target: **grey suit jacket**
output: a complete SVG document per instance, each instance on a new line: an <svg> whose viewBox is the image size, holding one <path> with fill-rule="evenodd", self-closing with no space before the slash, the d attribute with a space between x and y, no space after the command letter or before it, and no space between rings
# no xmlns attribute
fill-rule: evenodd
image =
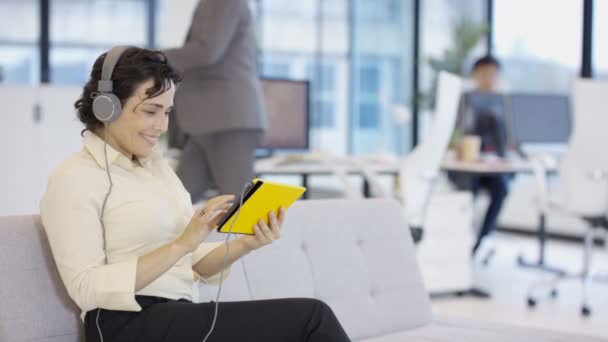
<svg viewBox="0 0 608 342"><path fill-rule="evenodd" d="M183 47L165 51L170 63L183 72L184 78L176 93L175 102L177 125L188 134L198 135L238 129L264 129L266 124L261 91L257 70L257 46L255 34L254 22L247 0L201 0L195 10L186 42Z"/></svg>

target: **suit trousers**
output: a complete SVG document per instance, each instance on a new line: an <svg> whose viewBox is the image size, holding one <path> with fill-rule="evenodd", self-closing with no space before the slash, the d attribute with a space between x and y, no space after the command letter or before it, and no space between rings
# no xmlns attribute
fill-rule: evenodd
<svg viewBox="0 0 608 342"><path fill-rule="evenodd" d="M239 195L242 191L245 183L252 180L255 175L254 171L255 151L260 142L264 131L251 129L252 130L235 130L214 133L197 136L189 136L182 152L179 164L176 173L191 196L192 202L195 203L202 199L205 192L211 189L216 189L222 194L228 194Z"/></svg>
<svg viewBox="0 0 608 342"><path fill-rule="evenodd" d="M331 309L323 302L315 299L296 298L292 299L282 299L236 302L220 302L216 324L207 342L255 341L274 342L294 342L298 341L319 342L343 342L350 341ZM215 302L193 303L183 299L176 300L147 296L136 296L136 300L143 309L139 312L116 311L101 309L97 309L87 312L85 319L86 342L100 342L101 338L97 326L97 316L104 342L201 342L209 331L212 324Z"/></svg>

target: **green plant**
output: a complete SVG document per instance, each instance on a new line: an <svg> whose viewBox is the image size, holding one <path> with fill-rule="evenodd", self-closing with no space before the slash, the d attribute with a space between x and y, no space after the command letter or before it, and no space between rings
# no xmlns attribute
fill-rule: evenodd
<svg viewBox="0 0 608 342"><path fill-rule="evenodd" d="M466 72L465 67L465 62L479 42L488 32L488 26L484 23L476 23L466 18L462 18L452 23L452 38L453 44L447 49L445 49L440 57L429 57L426 61L433 71L433 76L432 89L427 93L420 93L418 100L421 107L428 108L433 107L437 76L440 71L446 71L457 75L464 76Z"/></svg>
<svg viewBox="0 0 608 342"><path fill-rule="evenodd" d="M464 75L464 63L472 51L483 37L489 32L486 24L481 24L473 22L465 18L463 18L453 24L452 36L453 40L453 46L445 50L441 57L429 57L428 62L431 68L436 72L444 70L459 75Z"/></svg>

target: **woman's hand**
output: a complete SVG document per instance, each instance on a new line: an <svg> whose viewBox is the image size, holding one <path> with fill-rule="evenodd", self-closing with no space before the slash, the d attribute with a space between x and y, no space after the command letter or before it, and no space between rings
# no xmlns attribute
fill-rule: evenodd
<svg viewBox="0 0 608 342"><path fill-rule="evenodd" d="M204 207L196 212L187 226L180 236L175 240L175 244L182 248L185 253L194 252L202 242L206 240L209 235L224 214L231 206L235 196L231 195L226 195L213 198L208 201Z"/></svg>
<svg viewBox="0 0 608 342"><path fill-rule="evenodd" d="M263 246L267 245L280 238L281 234L282 226L285 216L285 209L281 207L279 210L278 217L272 210L269 214L269 224L266 224L263 219L260 219L258 223L254 225L253 229L254 231L254 235L246 235L239 238L238 240L242 242L250 252Z"/></svg>

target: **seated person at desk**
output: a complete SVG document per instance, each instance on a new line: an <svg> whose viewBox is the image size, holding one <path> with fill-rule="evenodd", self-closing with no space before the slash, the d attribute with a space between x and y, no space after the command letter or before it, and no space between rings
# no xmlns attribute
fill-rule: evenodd
<svg viewBox="0 0 608 342"><path fill-rule="evenodd" d="M502 159L505 155L506 133L504 118L504 104L502 95L494 93L498 79L500 64L493 56L486 56L477 60L473 65L472 77L475 84L475 90L464 95L462 100L464 104L461 108L457 122L455 136L471 134L481 137L481 144L482 154L495 156ZM473 257L480 245L483 238L495 228L496 222L508 192L508 182L512 175L498 174L474 175L456 172L451 172L448 176L459 190L471 191L475 196L480 189L486 189L490 196L490 203L485 215L480 231L472 251Z"/></svg>

